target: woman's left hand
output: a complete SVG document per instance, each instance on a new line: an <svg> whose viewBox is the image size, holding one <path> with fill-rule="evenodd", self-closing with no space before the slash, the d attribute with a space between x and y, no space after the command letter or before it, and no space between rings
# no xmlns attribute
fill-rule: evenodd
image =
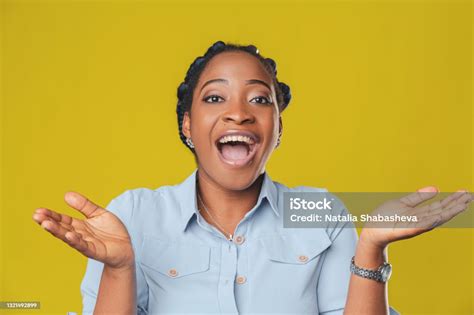
<svg viewBox="0 0 474 315"><path fill-rule="evenodd" d="M463 190L461 190L449 195L444 199L427 204L417 208L416 206L427 200L431 199L438 194L438 190L431 186L420 189L416 192L398 199L391 200L384 203L371 214L415 216L417 217L417 222L383 222L383 227L377 227L377 223L371 223L363 228L359 239L366 244L382 249L392 242L413 237L431 230L440 225L446 222L467 208L470 202L474 199L473 195Z"/></svg>

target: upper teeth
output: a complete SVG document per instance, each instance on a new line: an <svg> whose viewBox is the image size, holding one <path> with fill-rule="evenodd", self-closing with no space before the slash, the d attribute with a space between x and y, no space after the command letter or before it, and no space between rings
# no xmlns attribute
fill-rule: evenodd
<svg viewBox="0 0 474 315"><path fill-rule="evenodd" d="M234 141L244 142L248 144L252 144L254 143L253 139L247 136L237 135L227 135L229 136L225 136L219 139L219 143L226 143L231 141L236 142Z"/></svg>

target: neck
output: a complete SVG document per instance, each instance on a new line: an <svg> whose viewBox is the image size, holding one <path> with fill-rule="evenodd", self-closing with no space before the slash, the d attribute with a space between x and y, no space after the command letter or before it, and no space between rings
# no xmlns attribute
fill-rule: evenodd
<svg viewBox="0 0 474 315"><path fill-rule="evenodd" d="M202 201L209 212L210 216L206 212L203 205L199 203L198 198L198 205L201 210L201 214L207 222L215 226L213 219L225 230L221 232L233 234L237 225L247 212L251 210L255 205L258 199L263 181L263 175L261 175L247 188L243 190L229 190L215 182L203 171L199 169L197 174L198 176L197 191L200 195Z"/></svg>

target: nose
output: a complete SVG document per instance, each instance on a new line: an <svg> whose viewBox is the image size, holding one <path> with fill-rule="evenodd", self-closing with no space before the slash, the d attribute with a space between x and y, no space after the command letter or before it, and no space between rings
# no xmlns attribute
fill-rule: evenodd
<svg viewBox="0 0 474 315"><path fill-rule="evenodd" d="M232 122L239 125L242 124L251 123L255 122L255 117L246 104L244 104L241 102L233 102L228 108L222 117L223 121L228 123Z"/></svg>

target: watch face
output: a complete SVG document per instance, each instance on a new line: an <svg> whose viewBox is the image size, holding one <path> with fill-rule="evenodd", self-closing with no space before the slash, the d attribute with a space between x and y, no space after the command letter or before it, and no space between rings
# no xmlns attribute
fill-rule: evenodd
<svg viewBox="0 0 474 315"><path fill-rule="evenodd" d="M392 268L390 264L387 264L382 268L381 273L382 279L385 283L390 277L392 272Z"/></svg>

